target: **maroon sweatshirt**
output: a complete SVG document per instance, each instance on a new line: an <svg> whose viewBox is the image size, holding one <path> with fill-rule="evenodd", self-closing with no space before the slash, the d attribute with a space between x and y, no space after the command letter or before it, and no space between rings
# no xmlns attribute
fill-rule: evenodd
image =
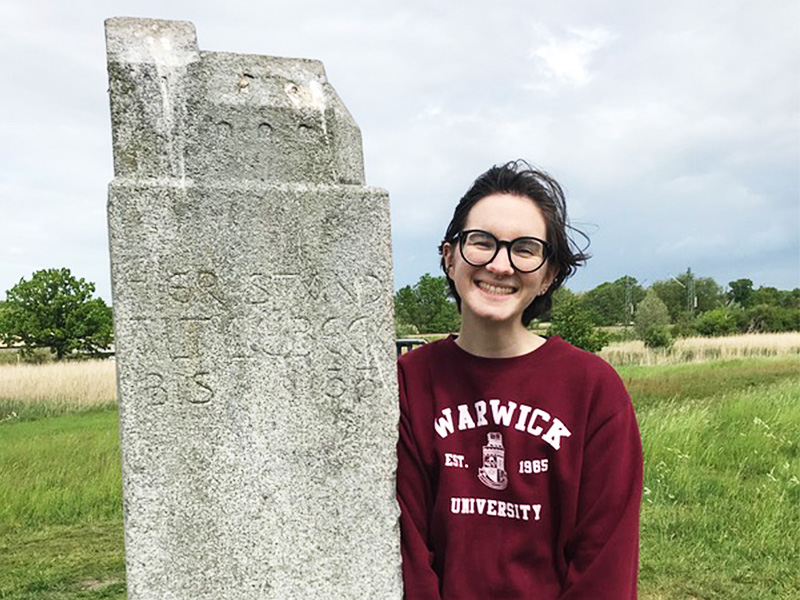
<svg viewBox="0 0 800 600"><path fill-rule="evenodd" d="M398 452L397 488L400 506L405 593L408 600L445 600L558 599L627 600L636 598L639 511L642 489L642 458L640 436L629 396L615 371L602 360L555 337L528 355L502 359L477 357L460 349L452 337L424 346L402 356L398 363L401 412Z"/></svg>

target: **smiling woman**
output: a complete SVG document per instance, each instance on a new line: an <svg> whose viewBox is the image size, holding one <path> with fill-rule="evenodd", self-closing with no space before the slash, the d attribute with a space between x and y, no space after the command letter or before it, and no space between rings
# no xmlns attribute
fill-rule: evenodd
<svg viewBox="0 0 800 600"><path fill-rule="evenodd" d="M588 257L570 243L564 197L559 185L550 177L520 161L492 168L480 176L460 201L440 247L442 268L462 316L459 334L406 353L399 360L401 418L397 478L406 598L413 599L480 599L501 597L616 600L635 598L638 563L638 518L642 487L641 440L629 396L616 373L600 358L571 346L556 336L546 339L531 332L526 326L551 306L551 295Z"/></svg>
<svg viewBox="0 0 800 600"><path fill-rule="evenodd" d="M481 336L476 338L470 337L470 333L483 328L484 323L496 330L503 329L503 334L492 336L506 344L523 347L527 344L539 345L539 338L532 337L522 323L522 314L535 299L547 293L554 276L553 269L545 267L543 238L547 235L547 227L541 209L527 198L506 193L496 193L484 197L473 206L467 218L464 231L460 232L452 242L443 242L442 251L447 277L457 291L462 317L462 336L466 330L467 338L461 337L461 343L470 346L489 340ZM538 255L524 249L539 245L541 249ZM499 252L504 245L508 252ZM482 349L475 347L476 352L481 353Z"/></svg>
<svg viewBox="0 0 800 600"><path fill-rule="evenodd" d="M574 247L568 235L569 229L565 198L560 185L545 173L533 169L522 160L491 169L479 177L459 202L439 248L442 268L445 272L450 290L463 316L462 294L471 292L471 286L466 284L460 289L453 275L465 271L459 267L472 267L476 286L487 292L490 286L496 294L504 290L507 295L531 295L527 303L523 303L519 318L506 320L504 329L489 336L476 336L485 341L496 339L507 345L536 343L526 328L533 318L546 312L551 306L553 293L588 259L588 255ZM472 328L461 329L460 344L470 343ZM536 256L526 261L519 255L531 252ZM507 349L500 353L514 353L515 349ZM505 246L507 253L499 252Z"/></svg>

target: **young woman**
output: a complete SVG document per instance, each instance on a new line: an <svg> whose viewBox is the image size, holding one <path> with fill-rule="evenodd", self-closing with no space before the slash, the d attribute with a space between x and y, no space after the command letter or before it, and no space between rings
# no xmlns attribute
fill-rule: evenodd
<svg viewBox="0 0 800 600"><path fill-rule="evenodd" d="M543 338L526 329L531 320L550 308L552 294L588 257L570 246L563 192L555 180L519 161L495 167L480 176L459 203L440 247L443 269L462 316L459 334L412 351L398 359L401 413L397 482L400 507L405 594L408 600L590 599L595 600L625 600L636 598L638 559L638 518L642 487L642 458L639 432L629 396L615 371L595 355L576 349L557 337Z"/></svg>

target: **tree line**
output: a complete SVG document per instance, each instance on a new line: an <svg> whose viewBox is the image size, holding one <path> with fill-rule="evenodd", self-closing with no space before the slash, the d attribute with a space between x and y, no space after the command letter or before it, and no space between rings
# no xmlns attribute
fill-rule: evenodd
<svg viewBox="0 0 800 600"><path fill-rule="evenodd" d="M552 310L532 325L537 328L549 322L548 330L588 350L597 351L610 340L609 329L624 327L631 330L650 347L669 346L675 337L691 335L717 336L738 333L800 330L800 287L789 291L763 286L756 289L750 279L743 278L729 282L725 290L710 277L698 277L688 270L682 274L658 281L645 288L633 277L625 276L582 293L574 293L565 287L554 293ZM49 348L57 359L73 356L98 356L113 343L112 309L100 298L93 298L95 284L73 276L68 268L37 270L29 280L24 279L7 291L5 302L0 302L0 341L30 358L36 348ZM396 335L400 338L429 333L447 333L459 330L460 317L444 276L425 274L412 286L404 286L394 294Z"/></svg>
<svg viewBox="0 0 800 600"><path fill-rule="evenodd" d="M726 290L710 277L698 277L689 269L684 273L655 282L645 289L634 277L624 276L612 282L605 282L586 292L576 294L564 287L554 294L552 310L532 326L540 327L542 322L549 322L551 331L574 341L579 338L581 347L594 350L608 342L607 332L598 328L629 327L650 346L668 346L674 337L693 335L715 336L752 332L774 332L800 330L800 287L789 291L767 286L755 288L751 279L743 278L729 282ZM448 296L448 286L444 277L424 274L416 284L399 289L394 296L396 335L404 337L428 333L455 332L459 327L459 316L454 302Z"/></svg>

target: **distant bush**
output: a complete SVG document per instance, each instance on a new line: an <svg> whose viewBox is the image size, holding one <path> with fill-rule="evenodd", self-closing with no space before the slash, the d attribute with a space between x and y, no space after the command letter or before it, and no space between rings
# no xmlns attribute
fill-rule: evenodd
<svg viewBox="0 0 800 600"><path fill-rule="evenodd" d="M667 307L654 290L650 289L637 307L634 323L634 327L638 335L645 343L646 347L658 348L671 346L672 338L669 332L670 317Z"/></svg>
<svg viewBox="0 0 800 600"><path fill-rule="evenodd" d="M396 338L406 338L419 335L420 332L416 326L412 324L401 322L396 319L395 322L395 334Z"/></svg>
<svg viewBox="0 0 800 600"><path fill-rule="evenodd" d="M746 311L746 320L743 330L755 332L770 332L793 331L800 330L800 309L793 307L787 307L765 304L759 304L754 306Z"/></svg>
<svg viewBox="0 0 800 600"><path fill-rule="evenodd" d="M0 348L0 365L25 363L34 364L41 364L51 362L56 359L48 348L37 348L26 351L11 347L12 348Z"/></svg>
<svg viewBox="0 0 800 600"><path fill-rule="evenodd" d="M604 327L603 330L608 336L608 343L624 342L638 339L635 331L633 328L618 326L614 326L612 327Z"/></svg>
<svg viewBox="0 0 800 600"><path fill-rule="evenodd" d="M706 312L699 316L694 323L694 329L700 334L704 336L720 336L729 335L740 331L746 319L746 315L742 309L727 307L720 307Z"/></svg>
<svg viewBox="0 0 800 600"><path fill-rule="evenodd" d="M644 341L646 347L651 348L668 348L672 345L673 340L667 328L665 327L658 328L651 328L645 332L643 341Z"/></svg>
<svg viewBox="0 0 800 600"><path fill-rule="evenodd" d="M578 298L571 294L564 294L557 297L551 312L551 322L549 331L550 335L557 335L574 345L590 352L598 352L609 343L609 335L604 331L595 327L589 312L583 309Z"/></svg>

